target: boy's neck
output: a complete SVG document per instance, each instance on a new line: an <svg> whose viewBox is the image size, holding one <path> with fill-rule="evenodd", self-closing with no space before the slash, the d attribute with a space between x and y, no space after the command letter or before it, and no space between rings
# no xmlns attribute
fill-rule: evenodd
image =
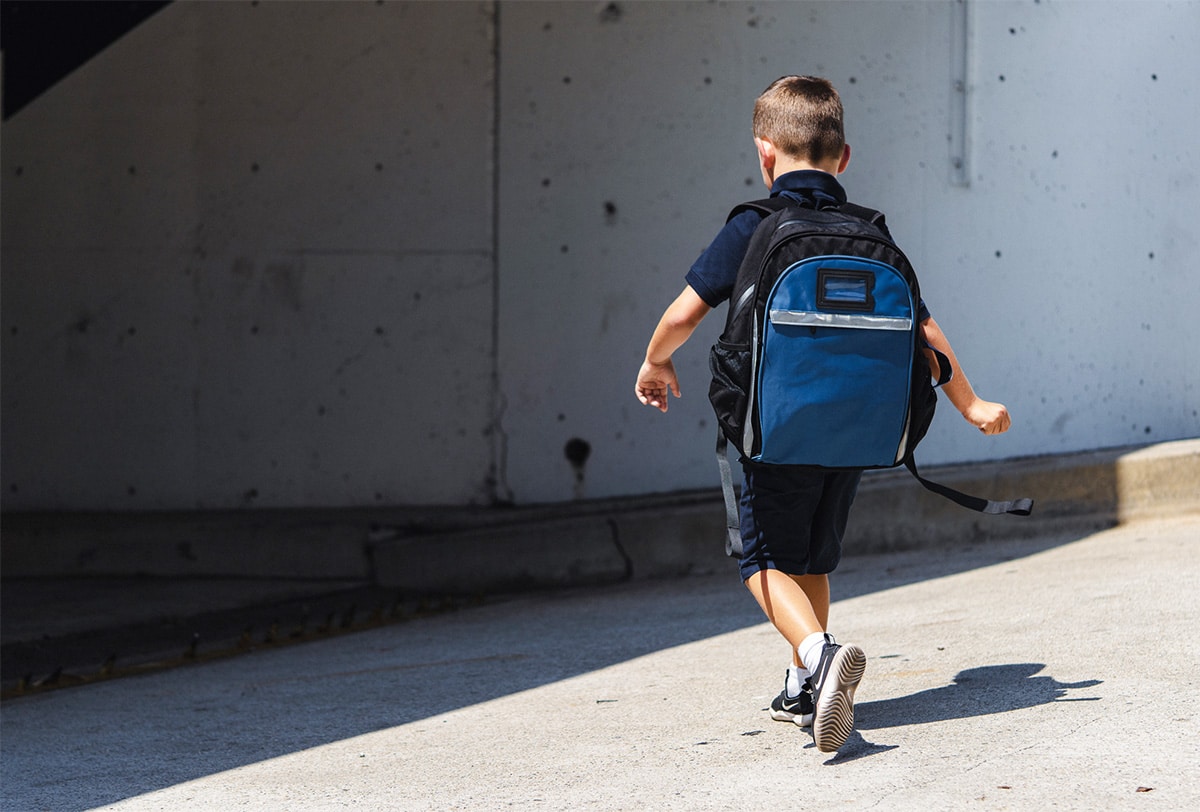
<svg viewBox="0 0 1200 812"><path fill-rule="evenodd" d="M844 172L849 162L850 152L849 146L844 146L842 155L837 158L813 162L803 158L797 157L776 149L773 144L764 139L754 138L764 181L768 189L773 186L775 179L789 172L807 170L822 171L835 177Z"/></svg>
<svg viewBox="0 0 1200 812"><path fill-rule="evenodd" d="M806 161L776 161L775 165L769 170L763 168L763 179L768 190L772 189L777 178L792 172L803 171L819 171L834 177L838 174L835 167L831 169L827 166L815 165Z"/></svg>
<svg viewBox="0 0 1200 812"><path fill-rule="evenodd" d="M837 177L838 161L815 164L803 160L777 159L771 179L796 171L820 171Z"/></svg>

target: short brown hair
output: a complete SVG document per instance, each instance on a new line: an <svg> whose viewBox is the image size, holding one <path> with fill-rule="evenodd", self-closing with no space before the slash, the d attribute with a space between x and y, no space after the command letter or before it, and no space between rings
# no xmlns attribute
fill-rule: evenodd
<svg viewBox="0 0 1200 812"><path fill-rule="evenodd" d="M754 136L768 141L785 154L814 163L841 158L845 144L843 121L843 107L838 92L827 79L809 76L784 76L772 83L756 100L753 119Z"/></svg>

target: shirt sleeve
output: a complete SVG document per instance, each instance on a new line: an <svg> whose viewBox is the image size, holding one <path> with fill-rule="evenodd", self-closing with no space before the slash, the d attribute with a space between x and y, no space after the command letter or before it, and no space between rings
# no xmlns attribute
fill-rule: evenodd
<svg viewBox="0 0 1200 812"><path fill-rule="evenodd" d="M755 230L762 219L762 214L749 210L739 214L727 223L716 236L710 245L702 252L685 277L687 284L692 287L705 303L715 308L728 299L731 294L741 262L746 253Z"/></svg>

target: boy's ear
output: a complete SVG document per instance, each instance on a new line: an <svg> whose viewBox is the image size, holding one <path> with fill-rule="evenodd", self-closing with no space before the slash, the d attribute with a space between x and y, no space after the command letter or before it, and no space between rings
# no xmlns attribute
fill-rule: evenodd
<svg viewBox="0 0 1200 812"><path fill-rule="evenodd" d="M849 145L845 144L837 173L839 175L845 172L850 160L851 150Z"/></svg>
<svg viewBox="0 0 1200 812"><path fill-rule="evenodd" d="M777 153L774 145L767 140L755 137L754 141L756 146L763 182L769 190L772 186L774 181Z"/></svg>
<svg viewBox="0 0 1200 812"><path fill-rule="evenodd" d="M777 155L775 146L771 142L761 138L755 137L754 142L756 146L760 163L763 169L768 171L773 169L775 164Z"/></svg>

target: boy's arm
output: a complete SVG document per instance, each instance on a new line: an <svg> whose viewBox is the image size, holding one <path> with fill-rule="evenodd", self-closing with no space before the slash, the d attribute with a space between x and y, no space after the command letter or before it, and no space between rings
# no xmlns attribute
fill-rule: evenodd
<svg viewBox="0 0 1200 812"><path fill-rule="evenodd" d="M676 374L671 357L678 348L683 345L704 317L712 308L702 300L692 287L687 286L675 301L666 309L648 345L644 362L639 371L634 391L642 404L653 406L665 413L668 408L668 390L679 398L681 394Z"/></svg>
<svg viewBox="0 0 1200 812"><path fill-rule="evenodd" d="M930 317L920 324L926 342L944 354L950 362L953 375L952 379L942 387L948 398L968 422L980 429L986 436L1006 432L1011 424L1011 418L1004 404L985 401L977 396L965 374L962 370L949 342L934 319ZM934 377L938 377L938 364L932 353L926 352Z"/></svg>

